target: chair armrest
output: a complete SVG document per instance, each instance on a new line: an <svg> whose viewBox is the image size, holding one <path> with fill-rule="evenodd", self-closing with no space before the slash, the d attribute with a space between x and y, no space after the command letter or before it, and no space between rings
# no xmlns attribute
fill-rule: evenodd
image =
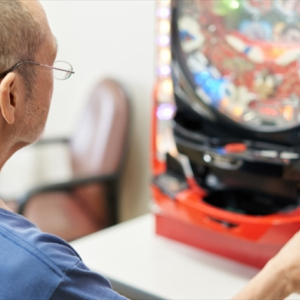
<svg viewBox="0 0 300 300"><path fill-rule="evenodd" d="M54 137L50 138L44 138L34 143L33 146L40 146L52 144L68 144L70 140L69 138L65 137Z"/></svg>
<svg viewBox="0 0 300 300"><path fill-rule="evenodd" d="M23 214L26 206L31 197L35 196L34 195L46 192L61 191L68 191L77 186L82 185L86 185L92 183L112 183L116 181L118 177L114 174L112 175L107 175L88 177L84 178L72 179L73 180L58 183L54 183L46 185L42 185L33 189L29 191L18 199L19 206L18 211L19 214Z"/></svg>

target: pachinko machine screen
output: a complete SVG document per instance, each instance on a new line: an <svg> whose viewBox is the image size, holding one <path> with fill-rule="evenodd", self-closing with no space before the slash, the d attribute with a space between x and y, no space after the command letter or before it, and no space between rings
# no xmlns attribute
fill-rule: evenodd
<svg viewBox="0 0 300 300"><path fill-rule="evenodd" d="M240 125L248 127L254 131L267 130L273 131L291 128L299 125L300 121L300 0L206 0L194 1L182 0L177 3L178 11L177 24L181 51L187 70L199 96L199 100Z"/></svg>

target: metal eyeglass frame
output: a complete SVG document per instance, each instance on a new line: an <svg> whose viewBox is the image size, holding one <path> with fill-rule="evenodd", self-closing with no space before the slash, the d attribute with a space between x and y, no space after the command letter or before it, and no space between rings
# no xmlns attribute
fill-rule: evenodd
<svg viewBox="0 0 300 300"><path fill-rule="evenodd" d="M38 63L30 61L21 61L16 64L9 69L4 72L0 73L0 79L3 78L9 73L13 71L21 65L25 63L27 63L40 66L45 67L49 69L62 71L68 73L68 74L65 79L64 77L63 79L57 78L55 79L64 80L68 79L71 75L75 73L73 70L73 69L72 65L65 61L55 61L58 62L63 62L69 65L70 66L70 70L67 70L58 68L51 66Z"/></svg>

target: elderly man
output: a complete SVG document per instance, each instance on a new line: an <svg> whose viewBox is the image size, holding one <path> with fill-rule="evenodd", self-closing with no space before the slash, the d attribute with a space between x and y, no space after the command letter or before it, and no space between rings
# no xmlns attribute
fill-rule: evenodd
<svg viewBox="0 0 300 300"><path fill-rule="evenodd" d="M38 139L44 127L49 109L53 86L53 66L57 51L55 39L51 32L44 12L38 0L0 0L0 169L13 153L22 147L31 143ZM0 299L10 300L29 299L126 299L111 289L109 282L102 276L91 271L86 267L72 247L58 237L43 233L25 218L12 212L5 205L0 199ZM300 234L297 234L234 299L282 299L293 292L300 292ZM63 70L58 72L66 72L63 76L67 77L71 74L69 69Z"/></svg>
<svg viewBox="0 0 300 300"><path fill-rule="evenodd" d="M11 155L20 148L37 140L43 130L48 114L53 88L53 66L57 50L55 39L49 27L46 16L39 2L37 1L0 0L0 169ZM31 223L24 218L10 211L1 200L0 205L0 299L10 300L33 299L126 299L111 289L110 283L103 277L90 271L83 263L77 253L64 241L54 236L42 233ZM70 74L70 70L61 70L67 78Z"/></svg>

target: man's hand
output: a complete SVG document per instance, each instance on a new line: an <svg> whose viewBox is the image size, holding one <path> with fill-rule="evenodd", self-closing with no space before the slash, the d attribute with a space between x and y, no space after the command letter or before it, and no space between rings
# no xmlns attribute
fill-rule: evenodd
<svg viewBox="0 0 300 300"><path fill-rule="evenodd" d="M277 255L270 260L268 264L272 265L273 268L277 269L281 269L282 276L284 277L283 280L287 281L291 292L295 292L300 293L300 231L294 235L289 241L280 251Z"/></svg>
<svg viewBox="0 0 300 300"><path fill-rule="evenodd" d="M248 299L246 300L255 299L283 299L290 295L291 293L296 292L300 293L300 230L290 240L280 251L276 256L272 258L260 272L234 297L231 299Z"/></svg>

